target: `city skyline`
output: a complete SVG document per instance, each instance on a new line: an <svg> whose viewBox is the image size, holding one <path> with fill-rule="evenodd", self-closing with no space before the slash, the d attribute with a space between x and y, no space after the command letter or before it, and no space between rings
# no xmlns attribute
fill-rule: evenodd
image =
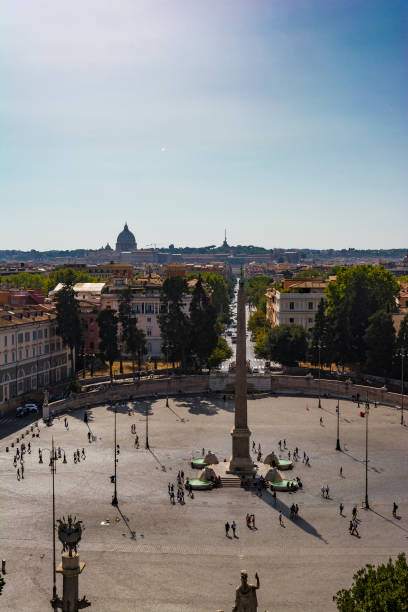
<svg viewBox="0 0 408 612"><path fill-rule="evenodd" d="M58 5L46 0L36 4L6 2L0 27L3 60L0 69L3 92L0 114L3 143L0 249L43 250L53 249L98 248L114 239L126 219L140 247L221 244L224 226L231 244L250 244L271 248L405 248L405 238L408 146L406 108L406 30L408 7L403 1L305 0L207 3L124 1L114 5L106 0Z"/></svg>

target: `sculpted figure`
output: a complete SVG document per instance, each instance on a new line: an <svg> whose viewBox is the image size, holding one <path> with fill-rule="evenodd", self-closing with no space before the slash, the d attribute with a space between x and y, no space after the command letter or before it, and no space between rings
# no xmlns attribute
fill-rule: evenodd
<svg viewBox="0 0 408 612"><path fill-rule="evenodd" d="M248 584L248 575L247 571L243 570L241 572L241 584L237 587L235 605L231 612L257 612L258 603L257 602L256 590L259 589L260 583L257 572L255 575L257 585Z"/></svg>

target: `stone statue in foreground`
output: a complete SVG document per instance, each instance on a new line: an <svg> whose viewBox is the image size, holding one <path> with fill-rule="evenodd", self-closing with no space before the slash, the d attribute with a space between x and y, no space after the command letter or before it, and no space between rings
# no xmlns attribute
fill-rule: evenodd
<svg viewBox="0 0 408 612"><path fill-rule="evenodd" d="M236 592L235 606L233 607L232 612L257 612L257 608L258 608L256 591L261 586L257 572L255 575L257 585L248 584L248 575L247 571L243 570L241 572L241 584L237 587Z"/></svg>

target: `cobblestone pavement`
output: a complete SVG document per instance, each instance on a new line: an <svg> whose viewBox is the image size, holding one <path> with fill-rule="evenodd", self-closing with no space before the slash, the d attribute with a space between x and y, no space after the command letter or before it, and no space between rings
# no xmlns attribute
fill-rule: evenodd
<svg viewBox="0 0 408 612"><path fill-rule="evenodd" d="M38 448L51 448L51 438L66 451L68 464L58 461L56 479L56 517L72 513L84 521L85 529L79 553L86 566L80 578L80 595L87 594L95 611L211 611L232 609L240 569L247 569L253 582L255 570L260 574L259 610L312 611L330 612L335 609L331 596L340 588L351 584L353 573L365 563L384 561L407 549L408 527L407 450L408 428L399 426L399 414L395 409L380 406L371 410L369 425L369 497L372 511L361 510L364 497L365 419L361 418L356 404L341 401L341 440L343 452L336 452L336 401L324 399L321 411L315 399L267 397L249 400L249 425L264 454L278 450L278 441L285 438L291 451L297 446L310 456L310 468L299 460L291 474L300 476L305 486L295 494L279 493L276 507L269 492L259 498L254 491L228 488L196 493L193 500L186 496L186 505L168 503L167 482L175 482L178 470L194 475L189 463L192 454L200 455L202 446L215 452L221 461L230 455L234 403L210 396L170 399L169 409L161 399L134 403L135 413L129 418L125 407L116 414L120 451L118 466L119 513L111 504L113 489L109 476L113 473L113 411L104 405L90 411L89 425L97 440L89 444L82 411L68 414L69 430L65 430L63 417L51 427L41 426L40 438L24 438L32 443L32 453L25 455L24 480L17 481L12 452L4 452L19 433L2 439L0 451L0 539L1 555L7 562L6 586L1 597L2 611L36 611L48 609L52 586L52 546L51 481L48 452L43 452L44 464L38 464ZM359 507L360 539L348 534L348 523L354 503ZM237 521L238 539L225 538L224 521ZM246 513L255 513L257 530L249 530L244 522ZM149 408L149 451L145 450L145 410ZM78 448L86 451L86 459L74 465L72 452ZM137 450L129 427L135 422L142 446ZM296 521L289 520L289 506L298 503L300 518ZM331 499L322 499L320 488L328 483ZM392 519L392 501L397 503L399 519ZM284 527L279 527L279 509L285 514ZM345 504L344 517L339 517L339 502ZM58 577L58 592L62 592L62 579ZM57 559L60 555L60 544L57 540Z"/></svg>

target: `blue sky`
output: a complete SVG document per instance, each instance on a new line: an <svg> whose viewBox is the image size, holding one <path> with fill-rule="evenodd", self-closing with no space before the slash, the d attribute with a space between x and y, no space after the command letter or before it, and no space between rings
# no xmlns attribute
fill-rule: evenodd
<svg viewBox="0 0 408 612"><path fill-rule="evenodd" d="M267 247L356 248L408 247L408 145L407 112L408 2L400 0L72 0L58 3L54 0L3 0L0 27L0 127L2 136L0 154L0 249L96 248L109 241L112 245L126 220L141 246L221 244L225 226L231 244L255 244Z"/></svg>

